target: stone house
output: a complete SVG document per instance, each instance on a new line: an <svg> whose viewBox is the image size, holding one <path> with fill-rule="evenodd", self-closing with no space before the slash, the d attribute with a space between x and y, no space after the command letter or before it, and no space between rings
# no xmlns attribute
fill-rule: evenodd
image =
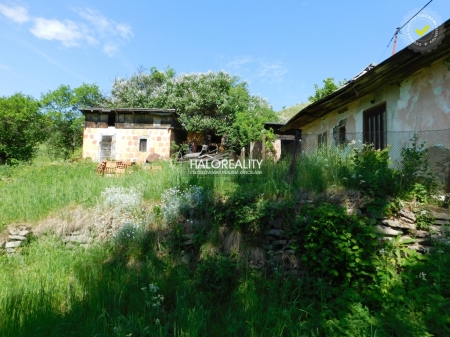
<svg viewBox="0 0 450 337"><path fill-rule="evenodd" d="M86 108L79 110L85 115L85 122L83 138L83 158L90 158L97 163L106 160L129 161L139 163L143 163L150 154L155 154L167 158L171 156L171 145L172 141L179 143L186 139L186 132L178 121L175 109L120 108L115 109L101 108Z"/></svg>

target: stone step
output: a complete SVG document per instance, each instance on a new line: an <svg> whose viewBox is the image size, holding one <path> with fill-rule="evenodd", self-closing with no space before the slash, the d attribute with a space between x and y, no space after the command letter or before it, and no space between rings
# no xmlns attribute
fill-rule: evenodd
<svg viewBox="0 0 450 337"><path fill-rule="evenodd" d="M19 247L22 242L20 241L10 241L12 242L7 242L5 246L5 248L12 248Z"/></svg>
<svg viewBox="0 0 450 337"><path fill-rule="evenodd" d="M388 236L396 236L403 233L401 231L395 230L389 227L378 225L374 227L374 231L381 234Z"/></svg>
<svg viewBox="0 0 450 337"><path fill-rule="evenodd" d="M26 237L25 236L17 235L9 235L8 239L10 240L14 240L25 241L26 239Z"/></svg>
<svg viewBox="0 0 450 337"><path fill-rule="evenodd" d="M383 219L382 224L389 227L405 229L415 229L415 225L410 223L405 222L400 220L396 220L388 219L389 220L384 220Z"/></svg>

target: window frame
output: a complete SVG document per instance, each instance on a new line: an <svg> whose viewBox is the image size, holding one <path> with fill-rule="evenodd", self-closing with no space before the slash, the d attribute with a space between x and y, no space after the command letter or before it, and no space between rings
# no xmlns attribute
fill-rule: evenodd
<svg viewBox="0 0 450 337"><path fill-rule="evenodd" d="M363 111L363 142L366 144L373 144L376 150L384 150L387 146L387 114L386 101L380 104L367 110Z"/></svg>
<svg viewBox="0 0 450 337"><path fill-rule="evenodd" d="M325 147L327 147L328 136L328 132L326 130L325 132L318 134L318 147L319 149Z"/></svg>
<svg viewBox="0 0 450 337"><path fill-rule="evenodd" d="M138 143L138 152L140 152L144 153L148 152L149 145L149 141L147 137L140 137ZM144 141L145 139L145 151L141 151L141 142Z"/></svg>

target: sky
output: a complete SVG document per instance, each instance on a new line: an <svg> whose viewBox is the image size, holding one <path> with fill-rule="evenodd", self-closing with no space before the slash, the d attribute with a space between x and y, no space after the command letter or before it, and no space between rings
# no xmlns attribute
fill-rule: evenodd
<svg viewBox="0 0 450 337"><path fill-rule="evenodd" d="M12 1L0 0L0 96L9 96L18 92L38 98L63 84L76 87L84 83L96 83L107 95L115 78L127 77L141 67L147 70L154 66L160 70L170 67L180 74L223 70L247 82L251 93L265 97L276 111L307 100L314 92L314 84L320 84L326 77L333 77L337 81L354 77L370 63L380 63L391 55L392 43L387 47L396 29L404 23L430 0L314 0L148 0L98 0L66 0ZM433 0L425 9L439 24L450 19L450 0ZM410 44L402 30L397 45L397 52Z"/></svg>

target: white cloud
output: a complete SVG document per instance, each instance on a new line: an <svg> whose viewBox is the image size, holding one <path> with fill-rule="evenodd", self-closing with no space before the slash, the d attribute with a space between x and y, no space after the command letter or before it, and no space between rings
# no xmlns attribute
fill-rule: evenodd
<svg viewBox="0 0 450 337"><path fill-rule="evenodd" d="M226 63L226 67L230 69L234 72L236 72L249 79L249 80L257 78L263 82L276 83L280 83L284 80L284 76L287 72L286 67L280 62L268 62L264 60L259 58L255 58L251 56L239 56L230 60Z"/></svg>
<svg viewBox="0 0 450 337"><path fill-rule="evenodd" d="M130 39L133 35L132 28L130 25L126 24L118 24L116 27L116 29L120 36L125 39Z"/></svg>
<svg viewBox="0 0 450 337"><path fill-rule="evenodd" d="M111 57L115 55L118 51L119 50L119 46L117 44L109 43L105 43L103 47L103 52L109 56Z"/></svg>
<svg viewBox="0 0 450 337"><path fill-rule="evenodd" d="M283 80L284 76L287 72L287 69L279 62L271 63L261 62L258 70L256 74L256 76L260 78L264 81L266 81L274 83L281 83Z"/></svg>
<svg viewBox="0 0 450 337"><path fill-rule="evenodd" d="M30 18L25 7L19 6L9 7L3 4L0 4L0 13L16 23L22 24L30 20Z"/></svg>
<svg viewBox="0 0 450 337"><path fill-rule="evenodd" d="M113 36L127 40L133 36L132 27L125 23L118 23L113 20L107 18L99 12L89 8L82 10L84 9L75 8L74 11L84 19L89 22L96 31L103 37L111 37Z"/></svg>
<svg viewBox="0 0 450 337"><path fill-rule="evenodd" d="M249 56L240 56L238 57L237 57L227 63L227 66L232 67L239 67L244 65L245 64L251 63L255 61L255 60L253 57Z"/></svg>
<svg viewBox="0 0 450 337"><path fill-rule="evenodd" d="M80 28L77 24L71 21L67 20L64 22L54 19L37 18L33 20L35 25L29 30L32 34L41 39L50 40L56 40L61 42L64 46L68 47L79 46L81 41L83 38Z"/></svg>
<svg viewBox="0 0 450 337"><path fill-rule="evenodd" d="M88 8L84 9L76 8L72 10L80 16L80 20L51 19L43 17L38 17L32 18L28 13L26 8L21 6L7 6L0 3L0 13L16 23L22 24L31 20L32 25L29 30L36 38L53 41L59 41L64 47L81 47L85 45L96 46L102 46L102 51L109 56L113 56L119 52L120 47L133 37L133 29L128 23L119 23L106 17L98 11Z"/></svg>
<svg viewBox="0 0 450 337"><path fill-rule="evenodd" d="M118 23L115 21L106 17L99 12L88 8L84 9L74 8L73 11L86 21L88 25L88 30L93 39L95 35L96 42L102 41L103 45L102 49L104 53L111 57L118 53L121 45L122 45L133 36L132 27L125 23Z"/></svg>

